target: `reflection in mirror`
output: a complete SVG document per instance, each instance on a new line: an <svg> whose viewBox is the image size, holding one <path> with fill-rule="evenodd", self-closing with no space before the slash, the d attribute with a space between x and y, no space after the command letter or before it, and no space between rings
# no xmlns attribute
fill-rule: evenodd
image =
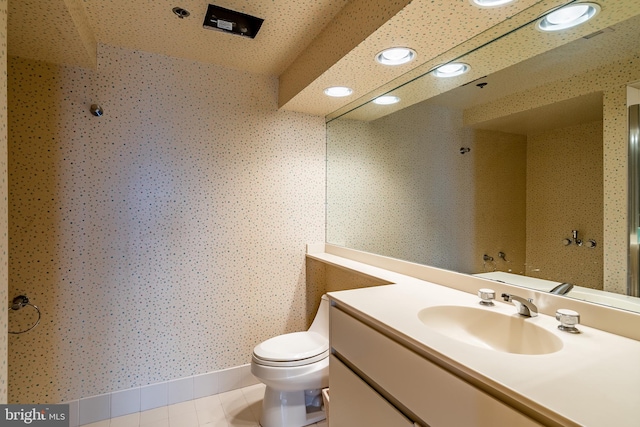
<svg viewBox="0 0 640 427"><path fill-rule="evenodd" d="M402 99L387 116L383 106L370 103L327 123L327 242L360 250L549 291L563 282L574 284L566 295L640 312L640 300L624 295L627 290L626 169L627 101L629 84L640 80L640 17L632 17L539 55L439 94L430 74L389 93ZM515 40L528 40L538 47L548 35L536 30L533 24L482 49L494 56L499 42L502 50ZM483 54L481 49L461 59L475 68ZM418 92L424 101L414 100ZM412 100L403 106L403 98Z"/></svg>

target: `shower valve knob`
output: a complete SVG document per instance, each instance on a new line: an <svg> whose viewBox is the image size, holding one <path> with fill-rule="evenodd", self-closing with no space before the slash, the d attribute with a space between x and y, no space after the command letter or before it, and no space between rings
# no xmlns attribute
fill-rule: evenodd
<svg viewBox="0 0 640 427"><path fill-rule="evenodd" d="M572 241L571 239L567 238L566 237L563 241L563 244L566 246L571 245Z"/></svg>

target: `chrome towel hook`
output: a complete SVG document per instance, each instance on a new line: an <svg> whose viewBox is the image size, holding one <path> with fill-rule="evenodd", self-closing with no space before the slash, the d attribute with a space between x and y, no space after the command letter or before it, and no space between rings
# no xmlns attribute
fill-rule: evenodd
<svg viewBox="0 0 640 427"><path fill-rule="evenodd" d="M20 334L25 333L35 328L39 323L41 319L41 313L38 307L30 303L28 297L25 295L20 295L13 298L11 306L9 308L15 311L19 310L26 306L30 306L37 311L38 317L35 323L30 327L24 330L15 332L8 331L9 334Z"/></svg>

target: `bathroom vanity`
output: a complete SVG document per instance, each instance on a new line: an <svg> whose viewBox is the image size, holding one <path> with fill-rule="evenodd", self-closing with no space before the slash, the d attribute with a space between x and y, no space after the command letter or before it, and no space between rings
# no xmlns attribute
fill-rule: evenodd
<svg viewBox="0 0 640 427"><path fill-rule="evenodd" d="M327 254L313 254L312 258L372 276L383 277L395 284L329 293L331 304L330 314L331 342L330 378L331 402L330 427L387 426L634 426L638 425L636 410L640 405L640 341L579 324L580 334L570 334L556 329L559 323L548 312L552 304L565 299L534 293L543 309L538 317L525 318L516 314L516 306L498 299L492 307L483 307L475 294L384 269ZM490 287L491 281L465 276L461 281L479 287ZM513 294L528 294L524 289L504 287L496 294L512 288ZM435 271L434 276L458 273Z"/></svg>

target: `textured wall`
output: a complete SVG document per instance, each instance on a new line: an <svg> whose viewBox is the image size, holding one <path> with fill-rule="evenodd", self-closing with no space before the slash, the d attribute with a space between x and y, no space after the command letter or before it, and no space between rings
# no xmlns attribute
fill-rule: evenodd
<svg viewBox="0 0 640 427"><path fill-rule="evenodd" d="M603 165L602 122L598 121L527 135L527 267L526 272L529 276L553 280L559 279L582 286L603 289ZM573 229L578 230L581 240L594 239L598 244L595 248L579 247L575 245L563 246L562 239L570 237Z"/></svg>
<svg viewBox="0 0 640 427"><path fill-rule="evenodd" d="M43 321L34 332L11 338L9 390L11 402L50 402L65 401L249 363L252 346L271 336L305 327L309 313L305 285L304 243L323 241L325 128L323 118L276 110L277 79L157 55L100 46L97 72L14 58L9 60L10 293L25 292L43 310ZM91 117L87 107L98 101L106 112L102 118Z"/></svg>
<svg viewBox="0 0 640 427"><path fill-rule="evenodd" d="M474 179L475 208L475 239L469 243L474 245L474 265L473 272L486 272L495 270L506 271L520 274L524 272L526 249L526 240L525 235L527 215L526 196L527 140L525 136L501 132L482 130L476 130L474 134L475 146L470 153L476 160ZM484 253L494 258L494 262L485 262L483 258ZM499 252L504 252L505 258L499 258Z"/></svg>
<svg viewBox="0 0 640 427"><path fill-rule="evenodd" d="M627 226L627 139L627 84L640 80L640 56L635 55L625 60L610 64L587 73L556 81L547 85L523 92L465 111L465 124L472 124L481 122L512 113L534 108L598 91L603 93L603 191L604 197L603 214L603 240L604 290L621 293L626 293L627 271L627 243L628 239Z"/></svg>
<svg viewBox="0 0 640 427"><path fill-rule="evenodd" d="M9 9L8 30L9 44L9 56L18 56L58 63L95 69L96 63L96 39L85 14L83 0L56 0L44 2L37 0L20 0L11 2Z"/></svg>
<svg viewBox="0 0 640 427"><path fill-rule="evenodd" d="M482 255L490 251L497 260L497 251L505 251L514 259L524 259L524 175L525 149L524 138L501 133L462 128L462 111L422 103L417 104L402 111L372 122L363 122L341 119L328 123L328 179L327 241L334 244L452 270L471 273L483 271ZM460 155L460 147L471 147L470 154ZM520 236L513 236L519 230Z"/></svg>
<svg viewBox="0 0 640 427"><path fill-rule="evenodd" d="M7 289L8 277L8 222L7 147L7 77L6 69L7 57L7 0L0 0L0 129L0 238L0 301L8 301ZM7 366L8 352L7 329L7 304L0 304L0 403L7 403Z"/></svg>

